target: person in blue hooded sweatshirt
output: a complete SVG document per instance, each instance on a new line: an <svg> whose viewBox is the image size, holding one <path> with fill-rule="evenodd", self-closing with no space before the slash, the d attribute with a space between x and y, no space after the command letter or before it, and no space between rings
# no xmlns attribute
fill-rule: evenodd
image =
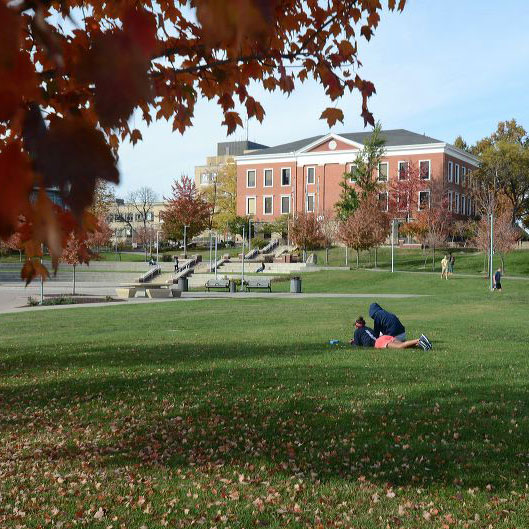
<svg viewBox="0 0 529 529"><path fill-rule="evenodd" d="M403 342L406 341L406 332L404 326L396 315L383 309L378 303L372 303L369 308L369 315L374 321L374 332L375 336L386 335L392 336Z"/></svg>
<svg viewBox="0 0 529 529"><path fill-rule="evenodd" d="M396 315L383 309L378 303L372 303L369 308L369 315L374 321L374 334L377 340L375 343L375 348L385 348L389 342L397 342L399 348L405 348L406 346L400 344L406 344L411 347L416 345L421 347L426 350L432 349L432 345L430 341L423 333L418 340L411 340L409 345L407 341L405 327ZM395 340L390 340L392 336ZM411 342L417 342L412 345Z"/></svg>

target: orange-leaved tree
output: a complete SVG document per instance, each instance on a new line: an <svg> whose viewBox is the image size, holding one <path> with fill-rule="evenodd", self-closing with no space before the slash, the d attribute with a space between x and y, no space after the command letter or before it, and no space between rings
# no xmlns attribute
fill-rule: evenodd
<svg viewBox="0 0 529 529"><path fill-rule="evenodd" d="M68 237L62 252L61 261L68 264L72 265L73 274L72 281L72 295L75 295L76 283L76 268L78 265L83 263L88 264L93 255L87 244L87 238L82 234L72 231Z"/></svg>
<svg viewBox="0 0 529 529"><path fill-rule="evenodd" d="M160 217L163 222L162 232L166 240L180 241L185 235L189 241L193 236L198 234L207 228L210 216L210 212L211 206L198 191L194 182L188 176L183 175L179 181L175 180L172 186L172 196L165 199L167 203L165 207L160 213Z"/></svg>
<svg viewBox="0 0 529 529"><path fill-rule="evenodd" d="M380 209L377 198L372 196L361 201L359 206L346 220L341 222L339 227L338 234L341 241L349 248L356 250L357 254L357 268L359 265L359 255L361 250L369 250L374 247L380 246L386 239L389 233L390 223L388 214Z"/></svg>
<svg viewBox="0 0 529 529"><path fill-rule="evenodd" d="M290 237L294 244L303 250L303 260L306 260L306 251L316 249L325 245L325 238L320 221L318 219L315 213L309 213L299 212L291 219L290 226Z"/></svg>
<svg viewBox="0 0 529 529"><path fill-rule="evenodd" d="M23 214L27 224L23 237L27 259L33 259L44 242L56 263L62 251L59 219L45 194L39 201L30 199L33 188L58 187L65 207L72 211L80 227L83 213L92 201L97 179L117 183L119 176L115 157L121 140L141 141L141 132L128 124L134 110L148 124L154 119L171 120L173 129L183 133L191 124L198 98L215 100L222 109L228 134L243 124L240 111L261 121L266 111L251 93L260 85L270 91L293 92L296 83L312 78L321 84L326 95L334 102L348 92L358 91L362 97L361 113L366 123L375 123L366 103L375 90L374 85L359 76L358 39L371 39L384 7L380 1L358 0L320 2L316 0L200 0L118 1L112 2L64 0L55 3L43 0L0 1L0 189L0 238L10 237ZM341 109L329 106L320 115L331 125L344 119ZM42 268L27 265L23 274L29 281L35 274L46 275ZM387 0L387 8L403 10L406 0Z"/></svg>

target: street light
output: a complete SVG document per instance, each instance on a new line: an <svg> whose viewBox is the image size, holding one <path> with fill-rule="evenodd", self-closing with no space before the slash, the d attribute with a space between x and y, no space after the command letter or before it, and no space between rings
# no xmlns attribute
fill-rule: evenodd
<svg viewBox="0 0 529 529"><path fill-rule="evenodd" d="M252 221L251 217L249 217L248 224L248 252L252 251L251 250L251 225Z"/></svg>
<svg viewBox="0 0 529 529"><path fill-rule="evenodd" d="M157 230L156 233L156 262L158 265L159 261L159 235L160 231Z"/></svg>
<svg viewBox="0 0 529 529"><path fill-rule="evenodd" d="M184 258L187 259L187 243L186 236L187 228L190 226L188 225L184 225Z"/></svg>

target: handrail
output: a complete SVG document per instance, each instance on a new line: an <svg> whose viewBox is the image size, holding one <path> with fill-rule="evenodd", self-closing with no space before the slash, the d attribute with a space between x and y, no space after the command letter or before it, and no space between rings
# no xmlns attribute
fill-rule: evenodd
<svg viewBox="0 0 529 529"><path fill-rule="evenodd" d="M254 248L246 254L244 258L248 260L249 259L251 259L257 255L259 251L257 248Z"/></svg>
<svg viewBox="0 0 529 529"><path fill-rule="evenodd" d="M275 249L278 245L279 247L279 239L275 239L268 243L261 251L260 249L260 253L264 253L262 254L268 253Z"/></svg>
<svg viewBox="0 0 529 529"><path fill-rule="evenodd" d="M139 283L143 283L148 281L161 273L161 267L160 265L156 265L152 267L140 277L138 281Z"/></svg>

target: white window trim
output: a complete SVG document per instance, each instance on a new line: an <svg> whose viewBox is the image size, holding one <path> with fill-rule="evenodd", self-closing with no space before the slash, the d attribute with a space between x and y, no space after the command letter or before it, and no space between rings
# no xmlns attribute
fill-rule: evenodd
<svg viewBox="0 0 529 529"><path fill-rule="evenodd" d="M280 195L280 213L283 214L290 214L291 206L291 195L289 194L287 195ZM285 198L285 197L289 199L289 211L287 212L283 211L283 198Z"/></svg>
<svg viewBox="0 0 529 529"><path fill-rule="evenodd" d="M292 184L292 168L290 167L282 167L280 170L280 175L281 187L290 187ZM289 184L283 184L283 170L288 170L289 172L290 177L289 178Z"/></svg>
<svg viewBox="0 0 529 529"><path fill-rule="evenodd" d="M400 181L401 179L400 176L400 167L401 163L403 164L407 164L407 173L409 170L409 161L405 160L399 160L397 163L397 180ZM405 178L401 180L404 180L407 178Z"/></svg>
<svg viewBox="0 0 529 529"><path fill-rule="evenodd" d="M460 208L460 196L458 192L456 192L454 196L455 196L455 213L458 214L459 214Z"/></svg>
<svg viewBox="0 0 529 529"><path fill-rule="evenodd" d="M257 213L257 203L256 196L254 195L252 196L246 196L246 215L256 215ZM254 213L250 213L249 211L248 204L249 199L254 199L255 201L255 211Z"/></svg>
<svg viewBox="0 0 529 529"><path fill-rule="evenodd" d="M273 215L274 213L274 196L272 195L264 195L263 198L263 215ZM271 212L269 213L266 212L265 203L265 199L268 199L266 198L271 198L272 200L272 205Z"/></svg>
<svg viewBox="0 0 529 529"><path fill-rule="evenodd" d="M453 182L454 170L454 164L452 161L448 161L448 174L447 179L449 183L451 183Z"/></svg>
<svg viewBox="0 0 529 529"><path fill-rule="evenodd" d="M458 185L459 185L460 181L460 165L456 163L454 166L455 167L454 176L454 183Z"/></svg>
<svg viewBox="0 0 529 529"><path fill-rule="evenodd" d="M463 193L460 198L461 202L461 213L462 215L466 215L467 214L466 209L467 208L466 201L466 197Z"/></svg>
<svg viewBox="0 0 529 529"><path fill-rule="evenodd" d="M316 166L307 166L306 169L306 184L309 185L314 185L316 182ZM309 169L313 169L314 171L314 180L313 182L309 182L308 177Z"/></svg>
<svg viewBox="0 0 529 529"><path fill-rule="evenodd" d="M313 213L315 212L316 200L315 193L307 193L305 203L305 211L308 213ZM310 211L309 212L308 205L308 197L309 197L312 196L313 198L313 209Z"/></svg>
<svg viewBox="0 0 529 529"><path fill-rule="evenodd" d="M448 211L450 211L450 213L453 209L453 193L452 191L448 191Z"/></svg>
<svg viewBox="0 0 529 529"><path fill-rule="evenodd" d="M461 166L461 179L462 185L466 187L466 183L467 177L466 179L467 174L467 170L466 166Z"/></svg>
<svg viewBox="0 0 529 529"><path fill-rule="evenodd" d="M267 188L272 187L273 187L274 177L274 173L273 168L264 168L263 171L263 187ZM271 171L272 177L272 183L269 185L266 184L266 182L265 175L266 171Z"/></svg>
<svg viewBox="0 0 529 529"><path fill-rule="evenodd" d="M247 169L246 174L246 188L256 188L257 178L257 170L255 169ZM249 174L250 172L254 172L255 174L254 180L255 184L255 185L252 186L248 185Z"/></svg>
<svg viewBox="0 0 529 529"><path fill-rule="evenodd" d="M377 181L380 182L385 182L389 181L389 174L390 176L389 169L389 162L379 162L377 169ZM381 165L385 165L387 166L386 175L386 180L381 180L380 177L380 167Z"/></svg>
<svg viewBox="0 0 529 529"><path fill-rule="evenodd" d="M345 164L346 171L345 172L351 175L354 162L349 162ZM356 184L356 179L354 178L348 178L349 182L354 184L355 182Z"/></svg>
<svg viewBox="0 0 529 529"><path fill-rule="evenodd" d="M422 212L423 208L421 208L421 202L420 197L421 199L421 193L428 193L428 199L429 197L428 204L428 209L430 209L431 205L431 191L429 189L423 190L422 190L418 192L418 201L417 206L418 204L418 210Z"/></svg>
<svg viewBox="0 0 529 529"><path fill-rule="evenodd" d="M419 160L419 176L421 180L430 181L431 179L431 160ZM428 178L422 178L421 176L420 167L422 162L427 162L428 164Z"/></svg>

